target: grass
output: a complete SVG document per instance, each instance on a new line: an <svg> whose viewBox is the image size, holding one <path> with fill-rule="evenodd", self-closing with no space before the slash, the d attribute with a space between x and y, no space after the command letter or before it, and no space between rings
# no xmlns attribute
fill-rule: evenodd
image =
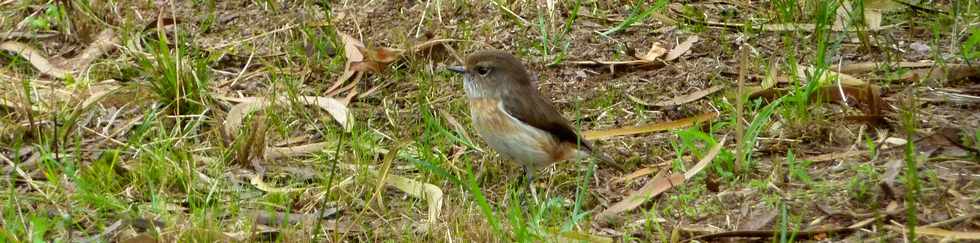
<svg viewBox="0 0 980 243"><path fill-rule="evenodd" d="M908 230L906 239L910 241L915 241L916 237L916 227L918 227L918 201L920 197L921 190L920 181L918 174L919 168L918 161L919 157L913 137L917 132L917 118L915 106L910 104L915 104L914 94L908 103L901 112L902 114L902 122L905 132L907 141L904 152L905 172L904 183L908 191L905 195L905 202L907 217L905 225Z"/></svg>
<svg viewBox="0 0 980 243"><path fill-rule="evenodd" d="M923 212L937 209L957 213L956 205L944 204L947 188L967 194L977 188L949 181L935 167L959 168L968 157L939 161L920 159L921 135L941 125L933 118L973 113L961 106L918 102L923 93L898 91L929 88L964 89L959 82L902 82L903 75L915 70L892 68L899 61L913 61L903 45L922 42L932 48L925 58L945 65L975 62L980 35L975 26L978 6L967 1L935 6L945 13L885 13L884 25L898 24L900 28L832 32L840 2L779 0L758 8L733 4L589 1L556 1L551 6L519 1L432 1L390 6L367 0L331 3L260 1L231 9L219 1L193 1L199 7L163 6L160 13L188 17L170 26L155 26L155 12L116 2L100 4L72 0L70 5L41 1L0 3L0 28L30 33L56 31L68 38L16 38L50 55L73 56L85 48L84 31L114 28L122 39L117 50L102 57L87 71L66 80L55 80L36 70L29 61L14 52L0 51L0 98L15 104L0 103L0 168L6 173L0 179L0 242L77 241L90 238L111 242L141 235L182 242L239 239L281 242L314 241L534 242L549 241L680 241L700 234L698 227L734 231L748 218L738 212L763 204L779 212L776 218L757 229L775 232L774 242L806 241L799 233L824 217L813 203L844 212L881 214L880 204L903 202L906 214L887 216L910 231L891 232L881 223L861 229L888 240L901 236L912 242L928 239L914 228L937 220ZM328 113L302 103L301 95L324 95L344 70L348 54L337 30L359 38L370 47L385 46L407 49L432 37L460 40L446 44L462 55L491 46L515 53L528 63L543 91L561 102L556 104L582 131L673 120L694 114L719 111L724 119L668 132L619 137L597 143L603 151L626 164L630 171L618 171L589 160L561 163L537 172L538 201L530 199L518 167L501 158L472 131L460 77L441 69L457 62L443 47L407 55L381 72L362 76L350 108L354 125L347 131ZM838 85L837 79L821 78L843 63L882 59L886 68L857 76L885 88L888 102L902 99L885 130L840 120L859 111L821 98L822 87ZM645 184L655 173L684 173L722 136L743 128L736 143L725 148L706 170L607 225L598 225L592 217ZM725 97L718 95L675 107L646 106L623 99L628 94L648 94L661 101L712 85L747 86L771 85L786 91L774 97ZM669 50L691 34L702 38L688 53L659 67L575 66L567 60L630 60L630 48L659 42ZM443 191L441 215L429 223L427 200L387 186L385 179L396 175L432 185ZM223 124L239 96L266 97L274 104L246 116L239 130L226 135ZM902 188L908 193L890 199L880 187L884 161L904 159ZM304 155L272 159L264 157L271 148L324 142L322 149ZM80 102L107 83L121 87L90 107L80 107ZM291 220L337 210L325 219L290 223L284 219L263 221L256 215L289 214ZM765 31L763 23L813 23L814 30ZM861 156L816 162L813 156L865 149ZM963 143L975 147L980 135L967 121L953 121L971 140ZM860 23L869 4L859 0L849 18ZM899 149L889 147L882 136L902 138L909 142ZM842 226L865 219L834 216ZM669 26L653 20L664 16L681 21ZM159 227L139 226L128 222L160 222ZM647 168L647 175L627 179L627 175ZM948 226L950 230L969 230L966 223ZM747 74L738 79L727 72L742 69ZM384 84L373 96L356 96ZM745 24L740 27L723 27L717 22ZM801 67L812 67L810 73L798 73ZM833 242L847 236L830 236Z"/></svg>
<svg viewBox="0 0 980 243"><path fill-rule="evenodd" d="M668 2L664 0L660 0L655 2L653 6L647 7L645 8L639 5L643 2L637 2L638 5L633 6L631 14L625 19L616 26L608 30L600 33L604 36L609 36L613 34L624 30L628 28L639 21L643 21L651 17L653 13L662 10Z"/></svg>

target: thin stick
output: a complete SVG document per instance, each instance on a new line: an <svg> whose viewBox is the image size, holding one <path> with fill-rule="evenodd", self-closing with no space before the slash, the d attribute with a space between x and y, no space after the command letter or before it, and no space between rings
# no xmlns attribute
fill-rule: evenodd
<svg viewBox="0 0 980 243"><path fill-rule="evenodd" d="M739 52L739 68L737 81L736 102L735 101L736 109L735 125L736 131L736 139L737 143L736 150L736 161L733 169L736 175L739 173L744 163L745 148L744 127L741 122L744 112L744 82L746 78L748 60L747 47L743 45Z"/></svg>
<svg viewBox="0 0 980 243"><path fill-rule="evenodd" d="M527 26L532 25L527 20L517 14L506 7L502 5L495 0L491 1L491 3L495 5L501 9L505 11L505 12L521 21L524 26Z"/></svg>

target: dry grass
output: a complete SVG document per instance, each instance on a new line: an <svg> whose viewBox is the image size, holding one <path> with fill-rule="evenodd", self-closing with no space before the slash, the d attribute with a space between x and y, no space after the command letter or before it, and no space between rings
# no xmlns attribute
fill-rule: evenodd
<svg viewBox="0 0 980 243"><path fill-rule="evenodd" d="M0 199L0 237L4 242L161 240L185 241L581 241L675 242L700 236L702 241L722 241L726 238L794 241L936 240L974 237L978 230L980 115L978 58L980 6L970 1L945 1L913 7L890 1L862 1L865 11L838 12L835 5L820 1L633 3L610 1L136 1L0 1L0 110ZM468 53L485 48L503 49L521 57L536 75L539 88L583 131L631 127L717 113L719 118L691 126L601 139L596 144L627 168L627 172L585 161L560 163L538 173L539 201L529 200L519 182L520 170L497 156L471 130L460 78L443 69ZM715 157L703 171L651 198L646 202L602 220L593 217L638 190L687 172L703 157ZM867 24L841 25L850 16ZM722 151L708 152L727 135Z"/></svg>

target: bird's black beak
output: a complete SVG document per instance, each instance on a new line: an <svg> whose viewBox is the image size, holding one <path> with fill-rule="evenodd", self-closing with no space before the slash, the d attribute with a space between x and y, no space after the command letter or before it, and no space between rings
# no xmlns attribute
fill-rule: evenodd
<svg viewBox="0 0 980 243"><path fill-rule="evenodd" d="M447 69L454 72L462 74L466 72L465 67L461 66L448 66Z"/></svg>

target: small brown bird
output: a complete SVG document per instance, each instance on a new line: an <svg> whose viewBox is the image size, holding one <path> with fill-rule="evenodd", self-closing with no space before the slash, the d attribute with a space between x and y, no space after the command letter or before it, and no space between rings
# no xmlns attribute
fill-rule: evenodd
<svg viewBox="0 0 980 243"><path fill-rule="evenodd" d="M580 137L569 123L554 106L551 101L540 94L525 67L520 60L506 52L494 50L475 52L465 59L465 66L452 66L447 69L464 75L464 87L468 100L472 123L478 134L498 153L524 167L526 178L529 184L537 170L557 162L570 159L577 160L592 154L606 161L611 162L606 156L596 152L591 144Z"/></svg>

